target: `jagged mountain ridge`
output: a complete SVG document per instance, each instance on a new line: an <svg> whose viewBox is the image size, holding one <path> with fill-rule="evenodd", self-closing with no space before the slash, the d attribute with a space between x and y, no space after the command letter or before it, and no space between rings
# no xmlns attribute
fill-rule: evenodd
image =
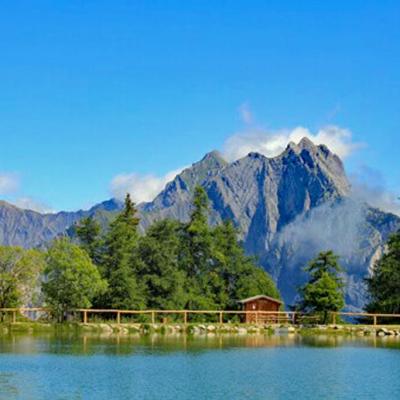
<svg viewBox="0 0 400 400"><path fill-rule="evenodd" d="M101 220L107 220L107 214L115 212L121 209L123 202L114 199L110 199L95 206L88 210L81 210L74 212L63 212L43 214L32 210L22 209L4 201L0 201L0 244L5 245L11 245L29 248L39 247L50 241L59 235L64 233L71 226L81 219L90 215L94 215Z"/></svg>
<svg viewBox="0 0 400 400"><path fill-rule="evenodd" d="M298 144L290 143L282 154L271 159L255 152L231 163L226 162L218 152L213 151L175 177L152 202L142 203L138 207L141 218L141 228L144 229L155 220L167 217L185 221L189 218L194 187L199 184L205 188L210 199L210 223L216 223L227 218L232 219L237 226L247 252L258 257L259 261L277 282L287 304L294 303L297 287L306 279L301 267L318 251L331 248L341 255L346 271L348 307L361 308L365 299L363 279L368 273L374 260L379 256L390 233L400 228L400 218L356 202L350 198L350 187L341 160L324 145L316 146L305 137ZM6 203L0 203L0 241L4 244L14 244L29 247L37 246L64 232L70 226L84 216L93 215L105 224L122 205L120 201L112 199L97 205L87 211L43 215L32 211L21 210Z"/></svg>

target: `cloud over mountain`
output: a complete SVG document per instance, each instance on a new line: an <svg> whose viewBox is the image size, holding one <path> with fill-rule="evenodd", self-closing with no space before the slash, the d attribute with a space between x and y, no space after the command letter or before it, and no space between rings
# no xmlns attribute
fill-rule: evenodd
<svg viewBox="0 0 400 400"><path fill-rule="evenodd" d="M353 142L351 130L333 125L332 125L321 128L317 132L313 132L306 128L299 126L288 130L284 129L275 131L270 131L255 127L249 127L242 132L237 133L228 138L223 145L223 154L226 159L230 161L236 160L246 155L251 152L257 152L269 157L274 157L282 153L289 142L299 142L303 137L307 137L317 145L324 144L329 147L332 151L344 159L363 144ZM246 113L250 112L247 109Z"/></svg>
<svg viewBox="0 0 400 400"><path fill-rule="evenodd" d="M18 207L26 210L30 210L45 214L52 213L55 211L50 207L44 203L36 200L30 197L20 197L14 201L14 204Z"/></svg>
<svg viewBox="0 0 400 400"><path fill-rule="evenodd" d="M124 198L127 193L130 193L135 202L139 203L153 200L155 196L162 191L167 183L174 179L175 176L181 172L183 168L180 168L169 172L163 176L157 176L152 174L144 175L133 173L120 174L114 177L110 186L110 190L113 196L118 199Z"/></svg>

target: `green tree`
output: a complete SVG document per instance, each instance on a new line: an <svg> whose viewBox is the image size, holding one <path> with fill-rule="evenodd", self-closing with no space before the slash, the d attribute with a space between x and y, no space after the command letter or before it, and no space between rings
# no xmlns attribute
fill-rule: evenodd
<svg viewBox="0 0 400 400"><path fill-rule="evenodd" d="M340 276L342 269L338 261L338 256L331 251L322 252L309 263L305 270L310 276L309 282L300 289L300 293L302 297L300 304L300 309L307 312L313 312L322 313L323 317L323 323L327 322L328 313L334 311L338 311L344 307L343 282Z"/></svg>
<svg viewBox="0 0 400 400"><path fill-rule="evenodd" d="M222 224L217 226L214 230L214 253L216 261L216 270L220 276L222 283L222 287L219 294L219 304L222 308L226 308L230 309L238 307L237 300L261 294L280 299L279 292L271 277L261 268L256 265L254 258L247 256L238 240L238 233L231 221L226 221Z"/></svg>
<svg viewBox="0 0 400 400"><path fill-rule="evenodd" d="M75 231L78 237L80 244L83 249L87 251L92 260L95 264L99 264L101 260L101 236L100 238L101 229L100 225L91 215L79 221L75 228Z"/></svg>
<svg viewBox="0 0 400 400"><path fill-rule="evenodd" d="M185 291L185 272L179 267L180 233L182 226L179 222L166 219L154 223L140 240L138 248L133 257L133 264L137 274L144 283L147 302L147 307L154 309L182 309L185 305L187 299Z"/></svg>
<svg viewBox="0 0 400 400"><path fill-rule="evenodd" d="M243 275L239 279L237 283L235 299L241 299L254 296L261 294L272 297L278 299L282 299L279 291L271 277L265 270L260 267L256 266L251 260L248 263L244 265L243 271Z"/></svg>
<svg viewBox="0 0 400 400"><path fill-rule="evenodd" d="M195 189L193 201L193 210L189 221L184 230L182 245L182 251L180 259L181 267L187 272L186 288L188 299L186 307L190 309L215 309L216 305L213 293L215 293L215 288L221 286L218 277L214 272L213 267L213 239L211 230L208 224L208 212L209 202L205 190L198 185Z"/></svg>
<svg viewBox="0 0 400 400"><path fill-rule="evenodd" d="M390 237L387 244L387 249L382 257L375 264L372 276L366 280L370 299L366 308L368 312L389 313L400 313L400 231Z"/></svg>
<svg viewBox="0 0 400 400"><path fill-rule="evenodd" d="M138 244L138 233L137 231L139 220L136 216L137 210L128 193L125 199L125 206L123 210L111 224L105 238L104 245L104 256L102 262L102 268L103 276L108 280L108 291L98 300L101 306L110 308L131 309L139 309L145 307L145 300L142 285L138 283L137 278L131 264L131 259Z"/></svg>
<svg viewBox="0 0 400 400"><path fill-rule="evenodd" d="M37 287L39 275L44 270L44 258L42 253L37 250L25 250L20 247L0 246L0 308L15 307L19 306L23 303L31 303L34 292Z"/></svg>
<svg viewBox="0 0 400 400"><path fill-rule="evenodd" d="M92 262L88 254L78 246L72 243L65 238L54 240L52 245L49 249L46 258L46 267L44 273L45 277L43 285L43 290L46 302L52 309L54 314L60 322L62 321L67 311L76 308L87 308L91 307L93 298L106 290L106 282L102 280L99 272L97 268Z"/></svg>

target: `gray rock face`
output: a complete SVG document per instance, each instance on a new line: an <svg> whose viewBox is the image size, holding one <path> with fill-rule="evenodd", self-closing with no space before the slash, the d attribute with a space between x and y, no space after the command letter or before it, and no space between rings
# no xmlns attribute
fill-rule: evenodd
<svg viewBox="0 0 400 400"><path fill-rule="evenodd" d="M26 248L37 247L50 240L65 230L69 226L80 219L85 215L85 211L71 212L62 212L55 214L41 214L37 212L29 210L23 210L8 203L0 201L0 243L6 245L12 245L21 246Z"/></svg>
<svg viewBox="0 0 400 400"><path fill-rule="evenodd" d="M296 299L296 289L307 279L302 268L319 251L331 249L341 256L341 263L345 267L346 297L348 308L361 308L365 300L364 278L371 272L373 263L382 253L384 244L391 233L400 229L400 218L357 202L350 197L350 187L341 160L324 145L316 146L306 138L298 144L290 143L282 154L271 159L257 153L250 153L245 157L232 163L227 163L218 152L212 152L177 176L152 202L139 204L142 230L155 220L166 217L187 221L190 215L193 190L196 185L202 185L206 190L211 202L210 220L213 224L228 218L233 220L238 228L247 253L257 256L261 265L273 276L287 304L292 304ZM0 242L4 244L15 244L30 247L37 246L63 232L76 221L87 215L96 215L102 223L106 224L115 212L121 209L122 203L113 199L97 205L88 211L43 215L31 211L21 210L4 202L0 204Z"/></svg>
<svg viewBox="0 0 400 400"><path fill-rule="evenodd" d="M91 215L96 215L98 219L106 224L108 220L108 215L122 208L123 203L115 199L111 199L95 206L89 210L85 211L81 210L74 212L62 212L51 214L43 214L30 210L21 209L4 201L0 201L0 244L19 246L27 248L39 247L52 240L57 236L66 232L68 228L84 217Z"/></svg>

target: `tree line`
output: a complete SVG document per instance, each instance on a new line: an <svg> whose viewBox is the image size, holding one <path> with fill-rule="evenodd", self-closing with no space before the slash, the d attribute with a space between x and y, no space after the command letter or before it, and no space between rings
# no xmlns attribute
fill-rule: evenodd
<svg viewBox="0 0 400 400"><path fill-rule="evenodd" d="M128 194L123 209L104 232L93 217L84 218L75 227L75 240L65 237L55 239L46 251L22 249L18 247L0 246L0 308L15 307L24 304L44 304L52 308L54 315L60 319L69 310L76 308L137 309L218 309L222 310L237 309L239 299L262 294L280 299L279 292L270 276L257 264L255 259L246 255L238 239L238 232L230 220L211 227L208 222L208 198L202 187L196 187L190 217L187 223L166 219L156 221L141 235L138 229L139 221L134 203ZM308 313L321 314L323 323L327 322L329 312L341 310L345 306L343 272L338 256L331 251L324 251L319 254L304 267L310 279L299 289L299 300L293 308ZM373 274L365 280L369 298L366 308L367 312L400 313L400 232L390 236L385 254L376 262Z"/></svg>
<svg viewBox="0 0 400 400"><path fill-rule="evenodd" d="M195 191L190 218L187 223L166 219L156 221L141 235L138 230L139 222L136 208L129 195L126 196L124 207L104 232L93 217L84 218L75 227L76 239L75 243L66 237L55 239L46 252L36 251L42 262L32 262L31 267L36 273L36 278L22 277L13 280L14 298L4 294L4 300L0 307L20 305L23 299L19 292L21 286L36 281L40 289L38 294L46 305L50 306L58 317L64 315L66 311L74 308L141 309L238 309L238 300L261 293L280 299L280 294L270 276L257 264L255 259L246 255L238 239L238 233L232 222L226 221L213 227L208 224L208 196L200 186ZM17 248L9 248L11 252Z"/></svg>

